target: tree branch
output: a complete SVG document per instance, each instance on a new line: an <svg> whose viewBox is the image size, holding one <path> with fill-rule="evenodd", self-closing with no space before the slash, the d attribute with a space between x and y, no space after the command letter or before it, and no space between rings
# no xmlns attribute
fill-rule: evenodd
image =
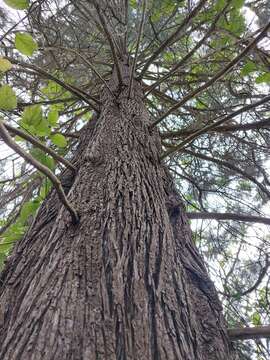
<svg viewBox="0 0 270 360"><path fill-rule="evenodd" d="M247 222L256 223L260 223L268 225L270 225L270 218L258 216L254 216L246 214L228 213L230 212L224 213L203 212L188 212L186 213L189 219L204 219L225 220L231 220Z"/></svg>
<svg viewBox="0 0 270 360"><path fill-rule="evenodd" d="M56 160L61 163L74 172L76 172L76 168L67 160L45 145L33 136L29 134L28 134L21 130L17 128L15 128L5 123L4 124L5 128L12 133L19 136L28 141L42 150L46 153L50 154Z"/></svg>
<svg viewBox="0 0 270 360"><path fill-rule="evenodd" d="M136 68L138 53L140 43L143 31L144 24L145 18L146 8L147 4L147 0L143 0L143 4L142 15L141 19L138 33L136 46L134 59L133 60L130 78L128 90L128 98L130 98L131 88L132 90L133 79L134 73Z"/></svg>
<svg viewBox="0 0 270 360"><path fill-rule="evenodd" d="M187 137L184 141L168 150L162 155L161 159L163 159L167 156L170 155L175 152L181 150L189 143L199 136L211 130L215 129L220 125L225 122L240 114L258 106L270 101L270 95L269 95L258 101L259 102L252 103L241 108L230 114L223 117L219 120L196 131L192 134Z"/></svg>
<svg viewBox="0 0 270 360"><path fill-rule="evenodd" d="M210 131L215 132L227 132L244 131L260 129L264 129L270 128L270 116L269 118L255 122L251 123L222 126L217 127L212 129L210 129ZM184 136L188 136L194 133L200 129L191 129L185 128L187 129L182 129L175 131L170 131L161 133L161 138L164 139L170 139Z"/></svg>
<svg viewBox="0 0 270 360"><path fill-rule="evenodd" d="M270 338L270 324L266 326L247 327L245 328L234 328L228 329L228 334L231 340L236 340L255 339L266 338Z"/></svg>
<svg viewBox="0 0 270 360"><path fill-rule="evenodd" d="M216 26L216 24L220 18L224 13L230 4L232 0L228 0L226 5L221 12L219 12L211 24L210 28L208 30L201 40L197 43L191 51L182 58L180 62L173 67L168 73L163 76L152 85L150 87L144 97L146 97L159 85L165 81L170 77L184 64L185 64L188 59L203 45L205 41L211 34L214 30Z"/></svg>
<svg viewBox="0 0 270 360"><path fill-rule="evenodd" d="M223 167L224 167L228 168L237 173L248 179L252 182L257 185L260 190L267 195L270 200L270 192L255 178L238 167L226 161L211 157L204 154L198 153L188 150L184 150L185 153L189 154L198 158L200 158L207 161L213 162Z"/></svg>
<svg viewBox="0 0 270 360"><path fill-rule="evenodd" d="M122 83L122 76L120 67L117 53L116 52L114 40L111 35L111 34L108 29L106 22L100 10L100 6L98 4L96 0L93 1L93 2L97 12L102 26L105 32L107 38L109 42L113 58L116 69L118 79L120 86Z"/></svg>
<svg viewBox="0 0 270 360"><path fill-rule="evenodd" d="M185 96L185 97L174 105L158 119L151 125L151 128L155 126L163 120L169 115L195 96L199 94L213 84L218 80L220 79L230 70L249 52L267 33L267 32L270 28L270 21L263 29L256 38L251 41L247 47L226 66L222 69L219 72L203 85L198 88Z"/></svg>
<svg viewBox="0 0 270 360"><path fill-rule="evenodd" d="M138 78L140 80L142 79L145 73L156 58L170 45L175 42L177 37L181 32L190 22L197 14L203 6L207 1L208 0L201 0L199 3L189 14L182 22L177 28L177 30L166 39L147 61L142 70Z"/></svg>
<svg viewBox="0 0 270 360"><path fill-rule="evenodd" d="M47 47L49 48L44 48L44 50L51 50L49 49L56 50L60 49L62 50L74 53L75 54L81 58L89 67L102 82L108 90L113 97L115 97L105 80L95 68L89 60L87 59L76 50L71 48L59 47Z"/></svg>
<svg viewBox="0 0 270 360"><path fill-rule="evenodd" d="M0 134L4 142L17 153L26 161L36 168L42 173L50 179L52 183L55 188L60 200L69 212L71 216L73 223L78 223L79 217L77 213L73 208L66 197L60 181L51 170L44 165L37 161L33 156L29 154L16 143L11 137L8 132L8 131L2 121L0 119Z"/></svg>
<svg viewBox="0 0 270 360"><path fill-rule="evenodd" d="M19 61L9 57L4 57L7 59L12 63L16 65L18 65L24 68L28 68L35 71L39 74L43 76L45 77L43 78L49 79L53 81L61 86L73 94L80 99L84 101L88 104L97 112L99 112L99 108L89 101L89 99L93 100L95 102L99 105L100 105L100 101L94 97L79 89L73 85L68 84L64 82L35 65Z"/></svg>

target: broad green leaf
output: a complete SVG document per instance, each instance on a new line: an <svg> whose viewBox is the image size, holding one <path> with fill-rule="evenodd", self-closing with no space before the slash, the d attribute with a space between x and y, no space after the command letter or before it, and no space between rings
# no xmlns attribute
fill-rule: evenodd
<svg viewBox="0 0 270 360"><path fill-rule="evenodd" d="M15 43L16 49L20 51L21 53L25 55L30 56L32 55L34 51L38 49L38 45L37 44L33 39L31 35L27 33L16 33L15 39Z"/></svg>
<svg viewBox="0 0 270 360"><path fill-rule="evenodd" d="M58 117L59 119L59 114L57 110L50 110L48 114L48 119L49 125L52 125L50 126L55 127L57 125Z"/></svg>
<svg viewBox="0 0 270 360"><path fill-rule="evenodd" d="M8 85L3 85L0 89L0 109L5 110L12 110L16 108L17 104L17 100L16 95L13 89Z"/></svg>
<svg viewBox="0 0 270 360"><path fill-rule="evenodd" d="M47 155L41 150L37 148L33 148L30 152L31 155L37 160L41 163L46 166L50 169L53 170L55 166L55 164L53 159L51 156Z"/></svg>
<svg viewBox="0 0 270 360"><path fill-rule="evenodd" d="M11 69L12 67L12 65L10 61L6 59L2 58L0 58L0 72L5 72Z"/></svg>
<svg viewBox="0 0 270 360"><path fill-rule="evenodd" d="M40 105L33 105L25 108L23 112L22 119L23 124L25 124L29 126L34 126L40 123L42 119L42 110Z"/></svg>
<svg viewBox="0 0 270 360"><path fill-rule="evenodd" d="M266 72L268 73L264 73L258 76L255 81L257 84L264 83L270 83L270 72Z"/></svg>
<svg viewBox="0 0 270 360"><path fill-rule="evenodd" d="M62 87L58 84L53 81L49 80L47 86L41 89L41 92L46 95L47 95L49 99L53 99L58 98L61 94L61 97L64 91Z"/></svg>
<svg viewBox="0 0 270 360"><path fill-rule="evenodd" d="M252 61L248 61L241 70L241 75L244 76L245 76L252 72L256 71L257 66L256 68L255 62L254 64Z"/></svg>
<svg viewBox="0 0 270 360"><path fill-rule="evenodd" d="M9 6L14 9L21 10L25 9L29 7L29 0L4 0L5 3Z"/></svg>
<svg viewBox="0 0 270 360"><path fill-rule="evenodd" d="M61 134L55 134L50 137L52 141L56 146L61 147L65 147L67 144L66 138Z"/></svg>
<svg viewBox="0 0 270 360"><path fill-rule="evenodd" d="M46 118L42 118L40 122L34 127L34 131L37 135L42 136L46 136L50 134L51 130L49 126L48 122Z"/></svg>
<svg viewBox="0 0 270 360"><path fill-rule="evenodd" d="M21 122L20 123L23 127L27 128L27 130L39 136L45 136L50 134L50 129L49 124L47 119L43 117L41 105L34 105L32 106L26 107L23 113Z"/></svg>

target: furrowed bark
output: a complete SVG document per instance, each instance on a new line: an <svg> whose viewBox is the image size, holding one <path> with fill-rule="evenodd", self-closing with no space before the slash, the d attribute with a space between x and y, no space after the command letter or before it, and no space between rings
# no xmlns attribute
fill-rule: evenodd
<svg viewBox="0 0 270 360"><path fill-rule="evenodd" d="M75 165L79 170L68 194L69 199L80 212L80 222L76 227L69 222L67 211L54 202L53 192L41 209L34 224L22 241L16 247L1 277L0 302L2 306L3 322L0 339L1 343L0 358L7 360L71 359L144 360L230 360L234 359L216 291L206 272L203 262L192 242L191 233L181 200L165 167L159 160L161 148L157 129L149 130L150 118L142 100L143 96L140 84L133 80L134 99L128 99L129 66L121 64L123 86L118 88L117 74L115 72L109 85L114 94L118 94L116 101L105 88L102 97L103 107L92 135L87 132ZM50 217L50 206L54 209Z"/></svg>

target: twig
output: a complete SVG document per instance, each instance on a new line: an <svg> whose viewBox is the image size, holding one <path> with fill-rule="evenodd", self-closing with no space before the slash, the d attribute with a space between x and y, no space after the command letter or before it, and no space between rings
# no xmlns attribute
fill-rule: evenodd
<svg viewBox="0 0 270 360"><path fill-rule="evenodd" d="M130 98L131 88L132 90L133 78L136 67L138 54L139 48L140 43L143 31L144 24L145 20L145 16L147 3L147 0L143 0L143 4L142 15L141 19L138 33L136 46L134 58L132 64L132 66L130 78L128 90L128 98Z"/></svg>
<svg viewBox="0 0 270 360"><path fill-rule="evenodd" d="M170 45L176 41L176 38L181 32L189 23L196 15L207 1L208 0L201 0L199 3L189 14L182 22L177 28L177 30L167 38L153 54L148 60L144 66L138 78L138 79L142 79L145 73L149 67L153 62L162 52L164 50Z"/></svg>
<svg viewBox="0 0 270 360"><path fill-rule="evenodd" d="M222 126L217 127L212 129L211 131L216 132L227 132L246 131L251 130L266 129L270 127L270 117L266 119L251 123ZM194 132L198 130L198 129L185 128L175 131L171 131L161 133L161 138L164 139L170 139L193 134Z"/></svg>
<svg viewBox="0 0 270 360"><path fill-rule="evenodd" d="M218 80L220 79L230 70L249 52L265 35L270 28L270 21L263 29L256 38L251 41L247 47L226 66L208 81L203 85L185 96L185 97L174 105L158 119L151 125L151 129L152 128L158 124L163 120L169 115L195 96L199 94L213 84Z"/></svg>
<svg viewBox="0 0 270 360"><path fill-rule="evenodd" d="M170 149L161 156L161 159L163 159L169 155L184 148L185 146L199 136L215 128L221 124L244 112L270 101L270 95L266 97L258 101L259 102L252 103L239 109L232 113L209 125L207 125L200 129L196 131L192 134L187 137L184 141Z"/></svg>
<svg viewBox="0 0 270 360"><path fill-rule="evenodd" d="M231 170L243 176L243 177L248 179L259 187L261 191L267 195L270 200L270 193L267 188L260 183L256 178L244 171L240 168L230 163L230 162L211 157L201 153L196 153L192 151L188 150L184 150L184 152L191 155L201 159L215 163L223 167L229 168Z"/></svg>
<svg viewBox="0 0 270 360"><path fill-rule="evenodd" d="M4 142L17 153L24 158L25 162L26 161L36 168L42 173L50 179L55 188L60 200L69 212L72 218L72 223L78 223L79 219L78 213L74 209L66 197L60 181L51 170L36 160L33 156L29 154L16 143L9 134L8 131L2 121L0 119L0 134Z"/></svg>
<svg viewBox="0 0 270 360"><path fill-rule="evenodd" d="M147 92L144 96L144 98L148 96L156 87L165 81L175 73L199 48L203 45L205 41L211 34L214 30L218 21L220 18L224 13L230 4L232 0L228 1L226 5L221 12L219 12L211 24L210 28L208 30L201 40L197 43L191 51L182 58L180 62L173 67L168 73L163 76L152 85L150 87Z"/></svg>
<svg viewBox="0 0 270 360"><path fill-rule="evenodd" d="M106 87L112 96L114 97L114 95L108 85L106 81L95 68L88 59L87 59L76 50L71 48L59 47L46 47L48 48L44 48L44 50L56 50L60 49L62 50L71 52L75 54L81 58L90 68L102 82Z"/></svg>
<svg viewBox="0 0 270 360"><path fill-rule="evenodd" d="M9 34L21 23L30 15L32 11L36 9L35 5L38 4L39 7L45 0L40 1L38 0L34 2L33 2L29 8L26 15L21 18L20 20L7 30L5 34L0 38L0 43L6 38L8 34Z"/></svg>
<svg viewBox="0 0 270 360"><path fill-rule="evenodd" d="M33 136L24 132L21 130L17 128L15 128L5 123L4 124L4 125L8 131L9 131L14 134L19 136L28 141L50 155L55 159L66 166L68 168L74 172L76 172L76 168L67 160L45 145Z"/></svg>
<svg viewBox="0 0 270 360"><path fill-rule="evenodd" d="M99 108L89 101L89 99L93 100L95 102L99 105L101 104L99 100L92 96L79 89L73 85L68 84L62 81L44 70L39 67L35 65L19 61L9 57L6 57L10 62L16 65L22 66L23 68L27 68L31 69L35 71L46 78L51 80L58 84L70 92L75 95L80 99L81 99L91 106L95 111L99 112Z"/></svg>
<svg viewBox="0 0 270 360"><path fill-rule="evenodd" d="M96 0L94 0L94 5L98 14L101 24L105 32L107 38L109 42L113 58L115 67L116 67L116 70L118 78L119 84L122 85L122 78L121 71L119 63L118 56L115 49L114 39L112 37L107 27L107 25L102 13L101 14L100 8Z"/></svg>

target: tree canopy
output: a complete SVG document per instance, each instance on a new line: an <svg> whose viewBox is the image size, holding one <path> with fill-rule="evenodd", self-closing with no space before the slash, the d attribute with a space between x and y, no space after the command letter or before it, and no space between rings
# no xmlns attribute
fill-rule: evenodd
<svg viewBox="0 0 270 360"><path fill-rule="evenodd" d="M151 0L113 0L109 1L63 0L4 0L0 9L0 138L1 142L0 177L0 262L2 266L14 243L21 238L30 225L37 210L52 186L56 187L61 200L65 203L64 184L59 184L58 175L66 167L73 169L70 159L77 146L80 132L100 109L99 93L110 77L113 67L118 68L118 55L125 49L135 77L141 81L145 90L145 101L152 118L152 127L158 127L162 139L163 153L162 158L167 164L185 203L192 227L194 240L205 258L209 272L219 291L229 327L269 324L270 309L269 280L269 216L270 182L269 178L270 108L269 86L270 82L270 4L269 0L219 0L215 1ZM269 343L259 339L254 342L238 343L241 359L267 359L270 353ZM76 222L76 212L70 207L71 212ZM122 74L117 72L120 82Z"/></svg>

